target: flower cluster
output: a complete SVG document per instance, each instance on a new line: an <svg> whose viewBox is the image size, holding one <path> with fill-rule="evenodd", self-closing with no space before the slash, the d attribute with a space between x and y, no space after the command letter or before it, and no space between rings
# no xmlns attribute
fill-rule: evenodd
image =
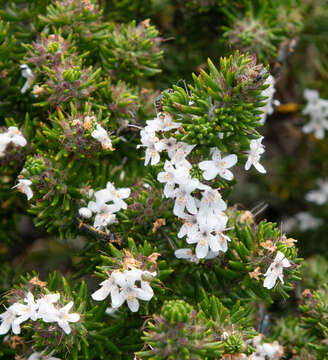
<svg viewBox="0 0 328 360"><path fill-rule="evenodd" d="M124 188L116 189L112 183L108 182L105 189L94 192L94 196L96 201L89 201L87 207L83 207L79 209L79 214L84 218L89 219L95 214L94 224L93 225L96 229L100 229L105 228L110 225L116 222L116 217L115 213L123 209L127 209L127 204L123 199L129 198L131 191L129 188ZM108 204L109 201L112 204Z"/></svg>
<svg viewBox="0 0 328 360"><path fill-rule="evenodd" d="M307 103L302 112L305 115L310 115L310 121L305 125L304 125L302 129L304 133L308 134L313 132L315 137L318 139L323 139L325 135L325 131L328 130L328 100L320 98L319 92L316 90L304 89L304 96L307 101Z"/></svg>
<svg viewBox="0 0 328 360"><path fill-rule="evenodd" d="M154 294L153 290L149 283L156 275L156 271L152 272L144 269L142 269L142 263L134 258L130 252L125 251L125 256L123 264L120 268L112 271L107 279L100 283L101 288L92 294L92 298L97 301L103 301L110 293L111 299L111 306L113 307L107 309L107 313L111 313L116 310L126 301L130 310L136 313L139 309L139 300L150 301ZM156 263L156 259L159 254L155 253L148 258L155 264Z"/></svg>
<svg viewBox="0 0 328 360"><path fill-rule="evenodd" d="M89 104L86 105L83 111L79 111L77 107L71 105L71 112L69 113L58 107L57 109L57 113L53 118L54 123L58 124L58 127L56 126L52 129L44 127L44 131L52 134L50 135L59 140L65 151L83 154L86 158L94 157L94 153L103 150L107 150L114 151L111 135L108 131L107 119L101 120L102 113L98 112L97 117L93 112Z"/></svg>
<svg viewBox="0 0 328 360"><path fill-rule="evenodd" d="M308 201L316 203L318 205L322 205L327 202L328 198L328 181L319 180L317 183L318 183L319 189L317 190L313 190L308 192L305 197Z"/></svg>
<svg viewBox="0 0 328 360"><path fill-rule="evenodd" d="M20 131L17 127L12 126L11 125L6 132L0 133L0 158L4 156L5 155L5 151L8 145L11 144L18 146L23 147L28 143Z"/></svg>
<svg viewBox="0 0 328 360"><path fill-rule="evenodd" d="M27 292L21 302L18 301L11 305L5 312L0 315L2 322L0 326L0 335L6 334L11 329L14 334L20 334L21 330L20 325L24 322L30 319L34 321L41 320L47 323L51 323L56 322L59 327L63 329L66 334L71 334L70 322L78 322L80 319L80 314L76 313L69 313L74 304L72 300L64 306L60 307L56 307L54 304L58 303L60 297L60 293L50 293L42 296L36 300L31 292Z"/></svg>
<svg viewBox="0 0 328 360"><path fill-rule="evenodd" d="M187 158L196 146L177 140L173 135L179 133L181 124L174 121L172 116L165 112L160 112L155 119L147 121L147 125L141 132L141 146L146 147L144 165L155 165L161 161L160 153L166 152L168 156L164 164L164 171L157 175L158 182L165 183L164 192L165 197L174 199L173 214L183 220L183 224L178 234L179 239L185 236L188 244L196 244L195 257L190 249L180 249L175 252L177 257L196 262L200 259L216 257L221 252L227 252L227 242L231 240L226 234L228 218L224 213L227 207L218 190L199 181L196 177L192 177L193 165ZM220 149L212 148L210 152L213 160L207 160L196 163L199 169L203 171L202 177L207 181L213 180L218 176L225 180L230 181L234 178L233 174L229 169L235 165L238 160L237 155L231 154L223 157ZM248 170L253 164L259 172L265 173L265 169L259 162L260 156L264 151L264 147L261 143L262 137L256 140L252 140L245 169ZM173 131L176 133L168 135L165 133Z"/></svg>

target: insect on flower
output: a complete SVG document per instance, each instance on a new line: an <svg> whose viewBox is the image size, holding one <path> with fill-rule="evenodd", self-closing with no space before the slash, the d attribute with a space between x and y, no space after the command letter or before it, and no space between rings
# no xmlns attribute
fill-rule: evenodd
<svg viewBox="0 0 328 360"><path fill-rule="evenodd" d="M115 238L114 234L110 233L107 233L96 228L88 224L84 223L81 219L77 217L76 219L77 223L79 229L82 229L85 233L89 234L95 238L96 239L104 243L105 243L109 242L114 243L114 242L119 243L119 240Z"/></svg>
<svg viewBox="0 0 328 360"><path fill-rule="evenodd" d="M158 113L163 111L163 104L162 100L164 99L165 95L162 93L166 92L168 93L172 93L175 91L172 89L166 89L156 98L154 102L156 110Z"/></svg>
<svg viewBox="0 0 328 360"><path fill-rule="evenodd" d="M254 83L257 83L265 79L267 77L265 76L269 74L269 73L267 69L265 68L264 67L256 77L255 76Z"/></svg>

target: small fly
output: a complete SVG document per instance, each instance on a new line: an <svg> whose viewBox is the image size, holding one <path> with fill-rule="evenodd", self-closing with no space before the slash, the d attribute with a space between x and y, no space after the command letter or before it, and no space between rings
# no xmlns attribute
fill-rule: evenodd
<svg viewBox="0 0 328 360"><path fill-rule="evenodd" d="M268 74L268 70L265 68L264 67L256 77L255 76L254 83L257 83L263 80L264 80L265 76Z"/></svg>
<svg viewBox="0 0 328 360"><path fill-rule="evenodd" d="M157 113L162 112L163 110L163 100L165 96L163 93L165 92L169 93L173 93L174 91L174 90L169 88L169 89L164 90L155 100L154 102Z"/></svg>
<svg viewBox="0 0 328 360"><path fill-rule="evenodd" d="M90 225L85 223L79 218L77 217L76 219L78 226L79 229L95 238L95 239L104 243L112 242L118 242L120 241L116 240L114 234L101 231Z"/></svg>

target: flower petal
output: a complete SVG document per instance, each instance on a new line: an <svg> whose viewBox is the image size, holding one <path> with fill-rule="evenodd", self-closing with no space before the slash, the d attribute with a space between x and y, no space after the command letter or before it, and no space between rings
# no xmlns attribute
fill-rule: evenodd
<svg viewBox="0 0 328 360"><path fill-rule="evenodd" d="M106 286L103 286L91 295L92 299L97 301L101 301L105 299L109 294L110 292L110 288Z"/></svg>
<svg viewBox="0 0 328 360"><path fill-rule="evenodd" d="M209 249L209 246L207 241L205 242L200 241L197 245L195 250L197 258L201 259L206 257L208 253Z"/></svg>
<svg viewBox="0 0 328 360"><path fill-rule="evenodd" d="M78 322L80 319L80 314L76 313L72 313L68 315L68 321L71 322Z"/></svg>
<svg viewBox="0 0 328 360"><path fill-rule="evenodd" d="M137 312L139 309L139 303L137 299L135 298L131 299L127 299L128 306L131 311L133 312Z"/></svg>
<svg viewBox="0 0 328 360"><path fill-rule="evenodd" d="M256 162L253 163L254 167L261 173L266 173L266 170L263 166L263 165L256 161Z"/></svg>
<svg viewBox="0 0 328 360"><path fill-rule="evenodd" d="M263 286L268 289L272 289L274 286L276 282L277 278L278 277L274 274L272 273L268 275L267 275L264 281Z"/></svg>
<svg viewBox="0 0 328 360"><path fill-rule="evenodd" d="M62 328L67 335L71 333L71 329L67 321L58 321L58 326Z"/></svg>
<svg viewBox="0 0 328 360"><path fill-rule="evenodd" d="M233 166L237 163L238 160L237 155L233 154L229 155L223 158L223 159L226 164L225 168L229 168Z"/></svg>

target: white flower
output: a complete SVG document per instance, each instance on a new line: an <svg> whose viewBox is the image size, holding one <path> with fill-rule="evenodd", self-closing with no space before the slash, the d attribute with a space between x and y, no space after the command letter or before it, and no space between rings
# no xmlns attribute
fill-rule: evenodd
<svg viewBox="0 0 328 360"><path fill-rule="evenodd" d="M264 275L265 276L264 285L265 288L269 289L273 288L278 278L279 278L282 283L284 283L283 278L283 268L286 267L290 267L291 265L287 258L285 256L282 252L278 251L278 252L273 262L269 267L268 269Z"/></svg>
<svg viewBox="0 0 328 360"><path fill-rule="evenodd" d="M274 343L269 343L257 344L256 347L256 352L252 354L251 355L249 359L252 360L280 360L281 358L284 354L283 348L279 343L275 341Z"/></svg>
<svg viewBox="0 0 328 360"><path fill-rule="evenodd" d="M190 248L183 248L175 250L174 255L175 253L176 258L181 259L188 260L186 261L192 262L198 264L200 261ZM205 259L212 259L216 257L217 257L219 252L215 252L209 251Z"/></svg>
<svg viewBox="0 0 328 360"><path fill-rule="evenodd" d="M34 80L34 75L32 71L27 64L21 64L20 67L22 76L27 79L25 83L21 89L21 93L25 93L27 89L31 86Z"/></svg>
<svg viewBox="0 0 328 360"><path fill-rule="evenodd" d="M88 204L88 209L92 211L92 212L96 214L93 226L97 229L103 228L116 222L116 217L114 213L118 211L120 209L115 205L108 205L103 202L104 201L98 200L96 202L92 201L91 200Z"/></svg>
<svg viewBox="0 0 328 360"><path fill-rule="evenodd" d="M182 184L189 179L190 179L189 173L189 169L182 167L176 168L176 166L171 162L167 160L166 160L164 164L164 172L160 172L157 177L157 180L162 183L166 183L164 189L164 194L167 198L171 198L174 197L175 184Z"/></svg>
<svg viewBox="0 0 328 360"><path fill-rule="evenodd" d="M114 202L114 205L118 207L120 211L120 209L127 209L127 205L125 201L122 200L125 199L129 197L131 192L132 191L128 188L124 188L116 189L113 184L114 183L108 182L107 183L106 188L95 192L95 196L97 201L107 202L110 201Z"/></svg>
<svg viewBox="0 0 328 360"><path fill-rule="evenodd" d="M7 146L10 141L10 138L7 132L5 133L1 133L0 136L0 157L3 157L5 154L5 150Z"/></svg>
<svg viewBox="0 0 328 360"><path fill-rule="evenodd" d="M179 143L177 142L175 138L171 137L169 138L164 138L159 141L155 144L156 149L161 152L161 151L165 151L164 150L171 154L174 154L179 147Z"/></svg>
<svg viewBox="0 0 328 360"><path fill-rule="evenodd" d="M176 169L172 163L170 161L166 160L164 166L164 172L160 172L157 176L157 180L162 183L165 183L164 190L164 195L168 198L174 197L174 192L176 177Z"/></svg>
<svg viewBox="0 0 328 360"><path fill-rule="evenodd" d="M235 154L229 155L221 159L221 153L218 149L213 153L212 160L200 162L198 166L202 170L204 170L203 176L205 180L210 180L215 178L219 174L223 178L227 180L233 180L233 173L227 169L236 164L238 159Z"/></svg>
<svg viewBox="0 0 328 360"><path fill-rule="evenodd" d="M99 289L91 295L93 299L97 301L101 301L105 299L111 293L112 303L115 308L115 305L118 306L120 302L116 303L115 303L115 299L119 298L119 289L115 281L111 276L109 279L107 279L100 283L101 288Z"/></svg>
<svg viewBox="0 0 328 360"><path fill-rule="evenodd" d="M222 233L227 229L225 228L226 222L226 218L205 217L197 216L199 231L190 233L187 238L187 243L191 244L193 243L197 243L196 250L195 249L197 258L209 258L216 257L220 251L227 252L227 241L231 241L229 237ZM215 256L208 256L210 251Z"/></svg>
<svg viewBox="0 0 328 360"><path fill-rule="evenodd" d="M33 196L33 192L30 187L32 185L32 181L31 181L27 179L18 179L18 184L12 187L13 188L17 188L18 190L19 191L27 196L27 200L30 200Z"/></svg>
<svg viewBox="0 0 328 360"><path fill-rule="evenodd" d="M194 178L189 178L184 184L180 184L178 188L174 190L175 202L173 212L176 216L183 217L185 208L192 214L196 214L197 212L196 202L194 197L191 194L194 190L199 189L203 186L198 180Z"/></svg>
<svg viewBox="0 0 328 360"><path fill-rule="evenodd" d="M199 230L196 234L191 236L192 237L187 237L187 243L190 244L197 243L195 251L197 258L201 259L207 256L210 249L215 252L220 251L217 237L212 234L214 230L214 224L213 219L209 218L206 222L204 221L199 221Z"/></svg>
<svg viewBox="0 0 328 360"><path fill-rule="evenodd" d="M103 149L109 149L112 151L115 149L112 147L112 143L110 139L106 130L99 124L97 124L96 129L90 135L101 143Z"/></svg>
<svg viewBox="0 0 328 360"><path fill-rule="evenodd" d="M23 147L28 143L20 131L17 127L12 126L8 128L7 136L8 134L10 141L16 145Z"/></svg>
<svg viewBox="0 0 328 360"><path fill-rule="evenodd" d="M22 147L26 145L27 143L26 139L24 137L17 127L13 126L9 127L7 132L3 133L0 134L0 157L4 156L7 145L12 142L14 144Z"/></svg>
<svg viewBox="0 0 328 360"><path fill-rule="evenodd" d="M274 110L273 105L277 106L281 103L277 100L273 100L275 91L276 93L275 86L275 81L274 77L270 75L266 80L265 79L264 85L269 85L269 87L262 91L261 96L264 96L268 98L264 101L266 101L266 105L259 109L264 113L261 116L260 123L263 124L265 123L267 115L271 115L272 114Z"/></svg>
<svg viewBox="0 0 328 360"><path fill-rule="evenodd" d="M318 139L323 139L325 135L325 131L328 130L328 120L327 120L323 118L313 116L310 121L305 125L304 125L302 129L304 133L308 134L313 132L315 137Z"/></svg>
<svg viewBox="0 0 328 360"><path fill-rule="evenodd" d="M19 303L17 302L12 305L13 309L16 313L18 317L17 318L14 322L15 322L15 324L19 325L23 322L29 319L36 320L37 320L38 316L38 303L35 302L33 294L29 291L24 299L25 304Z"/></svg>
<svg viewBox="0 0 328 360"><path fill-rule="evenodd" d="M184 259L191 262L198 263L199 263L200 259L198 259L196 255L193 253L192 249L188 248L183 248L175 250L174 255L175 253L176 258L180 259Z"/></svg>
<svg viewBox="0 0 328 360"><path fill-rule="evenodd" d="M51 293L45 295L41 298L37 300L38 308L38 318L44 319L42 318L45 317L49 314L57 313L56 312L57 310L53 304L58 302L60 295L59 293Z"/></svg>
<svg viewBox="0 0 328 360"><path fill-rule="evenodd" d="M189 169L191 169L192 165L186 160L186 156L193 150L196 145L190 145L186 143L182 142L178 142L176 147L170 151L168 151L168 155L171 160L172 163L176 165L176 167L183 167Z"/></svg>
<svg viewBox="0 0 328 360"><path fill-rule="evenodd" d="M51 355L55 353L55 350L53 350L47 355L46 355L44 350L41 354L40 352L35 352L30 355L27 360L61 360L60 358L54 357Z"/></svg>
<svg viewBox="0 0 328 360"><path fill-rule="evenodd" d="M199 211L201 215L205 218L211 218L212 216L219 217L217 218L225 217L222 212L227 208L227 205L223 199L218 191L209 187L207 187L205 191L202 194L202 198L200 202Z"/></svg>
<svg viewBox="0 0 328 360"><path fill-rule="evenodd" d="M168 155L170 159L174 158L178 150L182 150L180 151L176 158L176 162L178 162L179 155L185 158L185 157L190 154L190 153L196 145L189 145L188 143L182 142L176 142L175 146L172 146L171 149L168 150Z"/></svg>
<svg viewBox="0 0 328 360"><path fill-rule="evenodd" d="M116 189L111 182L107 182L106 188L98 191L94 193L96 201L90 201L87 207L83 207L79 209L79 213L82 217L87 218L91 218L92 214L95 213L94 227L98 229L105 227L112 224L116 222L116 218L115 213L122 209L126 209L127 205L124 199L130 196L131 190L128 188L124 188ZM108 201L112 201L112 204L107 204Z"/></svg>
<svg viewBox="0 0 328 360"><path fill-rule="evenodd" d="M195 235L199 230L198 220L198 216L196 215L192 215L186 214L182 217L184 220L184 222L177 235L180 238L185 237L183 236L187 235L187 237L191 237Z"/></svg>
<svg viewBox="0 0 328 360"><path fill-rule="evenodd" d="M327 195L325 192L318 190L314 190L309 192L308 192L305 197L306 200L312 202L316 203L317 205L321 205L327 202Z"/></svg>
<svg viewBox="0 0 328 360"><path fill-rule="evenodd" d="M216 249L215 251L219 251L226 252L227 250L227 242L230 242L231 240L228 236L223 233L223 232L227 230L226 226L228 219L226 216L222 216L218 218L217 217L217 222L216 220L214 224L218 245L217 243ZM214 252L214 248L212 249Z"/></svg>
<svg viewBox="0 0 328 360"><path fill-rule="evenodd" d="M58 326L62 328L67 335L71 333L71 329L69 325L70 322L76 322L80 320L80 314L76 313L69 313L70 309L72 308L74 304L73 301L72 301L63 307L59 309L54 313L49 313L43 316L43 320L46 322L57 322Z"/></svg>
<svg viewBox="0 0 328 360"><path fill-rule="evenodd" d="M266 173L266 171L264 167L259 163L261 156L264 152L265 151L264 146L265 145L261 144L263 137L259 137L261 138L255 140L251 140L250 146L250 150L248 152L248 159L245 165L245 170L249 170L252 165L260 172L262 173Z"/></svg>
<svg viewBox="0 0 328 360"><path fill-rule="evenodd" d="M15 321L17 318L17 314L13 306L10 306L4 313L0 314L0 318L2 321L0 327L0 335L4 335L5 334L12 328L12 332L15 334L20 334L20 326Z"/></svg>
<svg viewBox="0 0 328 360"><path fill-rule="evenodd" d="M156 136L154 132L149 132L145 130L140 131L141 137L141 142L142 144L137 146L138 149L142 146L146 147L145 156L145 160L144 165L146 166L150 161L152 166L156 164L160 161L160 156L159 154L160 150L156 148L156 144L159 140Z"/></svg>
<svg viewBox="0 0 328 360"><path fill-rule="evenodd" d="M265 352L267 357L269 357L269 359L277 360L280 359L283 354L283 351L282 346L279 345L278 342L273 342L275 343L266 343L262 344L263 353L264 352Z"/></svg>
<svg viewBox="0 0 328 360"><path fill-rule="evenodd" d="M319 92L315 90L305 89L304 92L304 96L307 100L307 104L303 110L302 113L310 116L310 121L304 125L302 129L304 133L309 133L314 132L314 136L318 139L323 139L325 135L325 130L328 130L328 119L327 121L328 113L328 100L319 98Z"/></svg>
<svg viewBox="0 0 328 360"><path fill-rule="evenodd" d="M315 217L311 214L307 212L300 212L295 215L295 219L297 220L299 229L302 231L305 231L311 229L315 229L323 224L323 219L317 218Z"/></svg>
<svg viewBox="0 0 328 360"><path fill-rule="evenodd" d="M126 301L131 311L134 312L138 311L139 307L138 299L148 301L151 299L154 293L148 282L143 279L143 275L150 276L154 276L157 274L135 268L132 269L123 271L116 270L112 272L109 279L107 279L100 284L101 288L91 295L93 299L99 301L104 300L110 293L112 306L110 309L112 313ZM138 281L138 286L136 285L136 281Z"/></svg>
<svg viewBox="0 0 328 360"><path fill-rule="evenodd" d="M328 198L328 181L319 180L318 183L319 188L320 189L311 191L306 194L305 199L308 201L314 202L319 205L321 205L327 202Z"/></svg>
<svg viewBox="0 0 328 360"><path fill-rule="evenodd" d="M306 106L303 110L305 113L309 113L309 109L316 107L317 104L320 97L320 95L318 91L317 90L309 89L304 89L303 94L303 95L307 101L308 102Z"/></svg>
<svg viewBox="0 0 328 360"><path fill-rule="evenodd" d="M305 89L303 94L307 101L307 103L302 112L305 115L312 115L323 116L327 115L328 111L327 104L328 101L324 99L321 99L318 91L317 90Z"/></svg>
<svg viewBox="0 0 328 360"><path fill-rule="evenodd" d="M179 128L181 125L181 123L178 123L174 122L173 118L170 114L161 112L157 114L157 116L154 120L150 120L146 121L147 125L145 128L146 131L151 132L162 131L164 132Z"/></svg>
<svg viewBox="0 0 328 360"><path fill-rule="evenodd" d="M116 272L112 273L113 278L120 288L120 292L114 303L112 298L112 304L113 308L118 307L126 301L130 310L133 312L137 312L139 309L139 303L138 299L145 301L149 301L154 295L153 291L151 287L147 281L142 280L142 275L146 273L139 269L134 269L123 272ZM136 281L140 281L140 287L137 287L135 283ZM151 273L147 272L147 275L154 275Z"/></svg>
<svg viewBox="0 0 328 360"><path fill-rule="evenodd" d="M162 122L162 131L168 131L179 128L181 125L181 123L174 122L174 120L171 114L167 113L160 113L156 116L159 118L161 118Z"/></svg>

